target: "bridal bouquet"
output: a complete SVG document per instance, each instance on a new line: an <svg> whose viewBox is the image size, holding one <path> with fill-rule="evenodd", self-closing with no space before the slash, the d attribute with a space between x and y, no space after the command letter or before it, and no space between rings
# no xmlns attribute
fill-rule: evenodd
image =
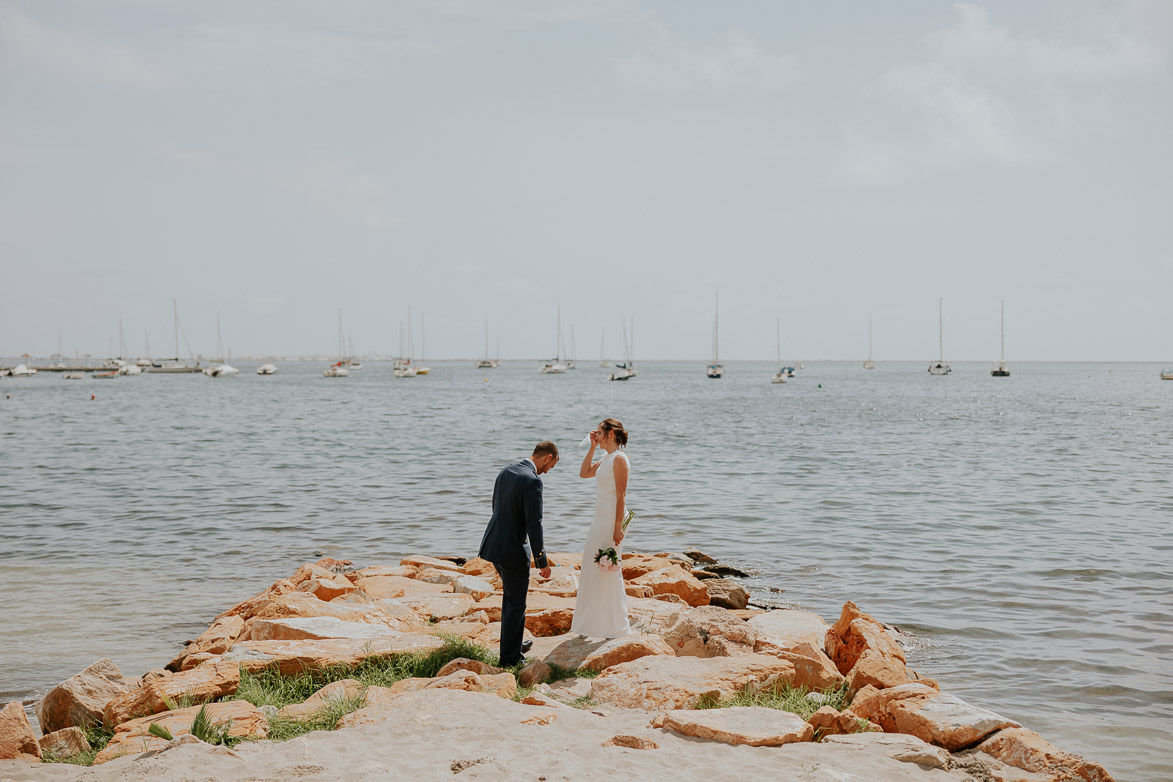
<svg viewBox="0 0 1173 782"><path fill-rule="evenodd" d="M617 550L613 547L609 547L597 551L594 561L603 572L614 572L620 570L620 559ZM625 532L632 521L636 516L629 508L620 528Z"/></svg>

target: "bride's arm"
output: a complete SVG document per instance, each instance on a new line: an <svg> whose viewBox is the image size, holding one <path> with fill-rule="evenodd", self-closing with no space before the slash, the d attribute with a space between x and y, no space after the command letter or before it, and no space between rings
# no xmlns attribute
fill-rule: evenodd
<svg viewBox="0 0 1173 782"><path fill-rule="evenodd" d="M590 434L591 439L591 443L580 468L580 478L584 479L594 477L602 460L592 463L592 459L597 444L594 431Z"/></svg>
<svg viewBox="0 0 1173 782"><path fill-rule="evenodd" d="M613 462L616 496L617 495L614 531L614 541L617 547L622 542L624 535L622 524L626 512L625 503L625 497L629 474L629 468L626 458L617 458Z"/></svg>

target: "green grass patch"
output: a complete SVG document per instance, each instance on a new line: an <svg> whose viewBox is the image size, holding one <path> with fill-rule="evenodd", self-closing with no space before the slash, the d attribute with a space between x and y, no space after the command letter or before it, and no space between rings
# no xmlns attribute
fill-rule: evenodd
<svg viewBox="0 0 1173 782"><path fill-rule="evenodd" d="M548 663L551 670L551 674L546 680L547 683L552 683L569 679L574 678L592 679L597 677L601 672L585 668L572 669L553 663Z"/></svg>
<svg viewBox="0 0 1173 782"><path fill-rule="evenodd" d="M270 718L268 740L275 741L285 741L315 731L333 731L342 717L363 707L365 699L361 696L332 699L310 718L306 720L294 720L277 716Z"/></svg>
<svg viewBox="0 0 1173 782"><path fill-rule="evenodd" d="M91 766L98 753L107 746L114 734L113 729L103 724L93 725L84 725L79 726L91 747L88 751L67 757L61 757L49 752L43 756L42 761L46 763L60 763L83 766Z"/></svg>
<svg viewBox="0 0 1173 782"><path fill-rule="evenodd" d="M848 688L844 684L819 691L825 697L818 702L807 697L810 692L805 686L796 688L785 685L772 689L754 692L744 691L728 698L721 699L703 698L695 704L695 708L700 709L725 708L743 706L755 706L776 709L796 714L806 720L820 707L827 705L841 711L846 709L848 701Z"/></svg>

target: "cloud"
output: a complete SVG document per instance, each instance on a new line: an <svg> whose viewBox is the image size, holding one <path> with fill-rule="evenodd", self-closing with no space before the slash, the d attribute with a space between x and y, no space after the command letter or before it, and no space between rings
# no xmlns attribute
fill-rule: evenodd
<svg viewBox="0 0 1173 782"><path fill-rule="evenodd" d="M10 6L0 9L0 58L19 60L49 71L72 76L82 76L99 81L117 84L143 86L158 83L158 75L152 65L129 48L101 40L91 35L42 23Z"/></svg>
<svg viewBox="0 0 1173 782"><path fill-rule="evenodd" d="M622 80L632 87L665 91L678 91L698 85L738 89L755 88L777 88L788 84L794 78L795 68L790 58L783 54L773 54L763 51L747 36L738 32L731 32L718 42L699 48L690 48L673 38L663 27L655 26L648 54L620 59L615 66Z"/></svg>
<svg viewBox="0 0 1173 782"><path fill-rule="evenodd" d="M356 221L371 231L382 231L396 228L401 223L401 215L392 190L381 182L345 160L330 156L320 156L301 167L298 183L300 193L315 204L346 219Z"/></svg>

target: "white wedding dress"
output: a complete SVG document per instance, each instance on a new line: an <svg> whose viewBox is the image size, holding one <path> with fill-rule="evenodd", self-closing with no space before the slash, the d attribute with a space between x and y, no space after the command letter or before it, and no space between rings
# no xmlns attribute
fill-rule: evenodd
<svg viewBox="0 0 1173 782"><path fill-rule="evenodd" d="M592 638L613 638L631 634L627 611L627 604L621 570L610 572L601 570L593 560L599 549L614 547L614 531L617 499L613 466L616 459L622 459L630 465L626 452L617 451L603 457L596 473L596 491L595 516L588 532L581 568L576 607L570 632ZM622 549L617 547L617 552L622 556Z"/></svg>

